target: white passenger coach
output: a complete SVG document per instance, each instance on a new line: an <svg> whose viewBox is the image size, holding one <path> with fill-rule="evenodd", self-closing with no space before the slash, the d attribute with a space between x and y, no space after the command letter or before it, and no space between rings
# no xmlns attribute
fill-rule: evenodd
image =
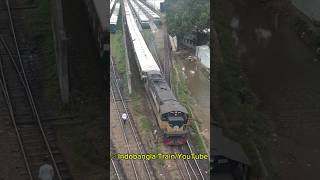
<svg viewBox="0 0 320 180"><path fill-rule="evenodd" d="M133 0L129 0L131 5L132 6L134 11L138 18L142 27L143 28L145 29L150 28L149 23L149 19L142 10Z"/></svg>
<svg viewBox="0 0 320 180"><path fill-rule="evenodd" d="M110 5L110 15L112 12L112 10L115 3L115 0L111 0Z"/></svg>
<svg viewBox="0 0 320 180"><path fill-rule="evenodd" d="M117 24L120 8L120 4L118 1L115 6L114 10L110 19L110 31L111 33L115 33L117 28Z"/></svg>
<svg viewBox="0 0 320 180"><path fill-rule="evenodd" d="M135 1L140 5L140 7L146 11L152 18L155 23L156 24L160 24L160 16L157 14L152 10L144 4L138 0Z"/></svg>
<svg viewBox="0 0 320 180"><path fill-rule="evenodd" d="M159 72L160 74L160 69L152 55L148 48L146 43L143 38L136 23L135 18L130 8L127 0L124 0L124 5L126 17L127 25L129 30L129 34L132 42L135 53L138 66L140 73L141 79L145 77L147 72L154 71Z"/></svg>

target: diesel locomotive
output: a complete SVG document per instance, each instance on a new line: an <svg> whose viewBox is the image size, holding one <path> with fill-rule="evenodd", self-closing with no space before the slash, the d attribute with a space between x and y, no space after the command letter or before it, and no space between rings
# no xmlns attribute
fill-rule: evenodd
<svg viewBox="0 0 320 180"><path fill-rule="evenodd" d="M134 17L130 7L127 0L123 0L124 4L126 19L126 23L130 40L134 51L136 64L137 64L140 73L140 77L144 83L145 88L148 94L151 99L152 108L156 115L158 124L163 133L163 143L167 145L181 145L187 143L188 133L188 112L185 107L180 104L171 90L161 72L159 67L148 48L145 41L142 36L136 23L135 17Z"/></svg>
<svg viewBox="0 0 320 180"><path fill-rule="evenodd" d="M186 144L188 132L187 128L188 122L188 112L185 107L180 104L177 100L162 74L156 71L150 71L144 79L145 83L145 87L151 97L152 101L152 108L155 112L160 129L163 131L163 140L164 144L171 145L179 145Z"/></svg>

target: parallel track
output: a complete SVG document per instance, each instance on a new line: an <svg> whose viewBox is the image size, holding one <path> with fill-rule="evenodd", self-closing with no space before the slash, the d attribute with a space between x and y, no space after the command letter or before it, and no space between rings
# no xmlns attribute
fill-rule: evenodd
<svg viewBox="0 0 320 180"><path fill-rule="evenodd" d="M131 113L119 87L118 80L114 63L112 58L110 58L111 64L110 68L111 84L110 89L113 100L113 101L116 105L116 107L118 115L119 123L121 123L121 125L123 132L124 137L126 142L128 153L145 154L146 154L146 151L136 128ZM145 160L136 160L133 162L132 160L132 166L135 172L136 178L137 179L156 179L154 172L149 162ZM122 113L126 113L128 116L127 124L125 125L120 117ZM136 172L138 168L140 171ZM127 126L129 126L130 125L129 129Z"/></svg>
<svg viewBox="0 0 320 180"><path fill-rule="evenodd" d="M113 167L115 177L119 180L124 180L128 179L123 170L123 166L122 168L120 161L119 163L119 160L111 158L112 169ZM113 142L111 142L110 147L111 148L110 152L114 154L116 154L116 152L113 145Z"/></svg>
<svg viewBox="0 0 320 180"><path fill-rule="evenodd" d="M55 138L52 129L49 124L43 124L40 119L29 84L24 66L23 58L28 57L33 57L24 45L21 52L18 39L19 35L16 35L16 28L14 24L10 5L8 0L1 2L0 6L4 6L0 14L7 14L7 22L9 26L3 21L1 23L0 45L1 61L0 65L1 87L5 101L6 102L10 118L14 127L24 161L27 176L31 179L37 179L39 167L46 163L53 165L55 175L55 179L72 179L64 162L63 157L60 153L55 142ZM21 30L23 28L19 27L17 29Z"/></svg>
<svg viewBox="0 0 320 180"><path fill-rule="evenodd" d="M195 179L197 180L201 180L210 179L209 176L204 175L203 171L201 169L197 160L185 160L175 159L175 161L177 168L178 168L180 177L185 180L187 179L191 180ZM188 140L186 145L185 145L174 147L169 147L171 152L169 153L174 154L180 153L185 154L190 154L195 153L192 149L189 141ZM149 106L152 107L150 95L147 91L146 94L147 101ZM157 119L155 114L153 110L152 109L152 114L154 118L154 121L157 122ZM158 132L161 132L160 135L162 138L162 131L158 126L156 127Z"/></svg>

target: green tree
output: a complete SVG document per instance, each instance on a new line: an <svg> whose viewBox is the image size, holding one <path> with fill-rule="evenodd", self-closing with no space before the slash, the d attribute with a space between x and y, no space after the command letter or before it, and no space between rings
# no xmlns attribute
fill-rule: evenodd
<svg viewBox="0 0 320 180"><path fill-rule="evenodd" d="M169 34L176 35L179 39L186 35L188 35L194 32L201 32L205 29L210 27L210 4L209 0L167 0L166 3L166 10L167 8L166 15Z"/></svg>

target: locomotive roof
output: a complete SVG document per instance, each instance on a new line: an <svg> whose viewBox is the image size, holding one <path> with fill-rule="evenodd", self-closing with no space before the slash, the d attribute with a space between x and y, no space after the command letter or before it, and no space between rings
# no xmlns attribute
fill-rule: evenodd
<svg viewBox="0 0 320 180"><path fill-rule="evenodd" d="M135 51L136 57L137 55L138 64L143 72L155 71L159 71L160 73L160 69L154 59L145 42L139 30L135 21L135 19L129 6L127 0L124 0L124 4L126 17L127 24L129 31L129 33L133 43L133 47Z"/></svg>
<svg viewBox="0 0 320 180"><path fill-rule="evenodd" d="M120 7L120 3L118 3L120 2L116 3L115 8L110 19L110 24L117 24L118 18Z"/></svg>
<svg viewBox="0 0 320 180"><path fill-rule="evenodd" d="M108 18L109 20L108 15L107 6L108 8L107 1L105 0L93 0L93 3L95 7L97 14L98 17L101 25L104 31L105 30L107 29Z"/></svg>
<svg viewBox="0 0 320 180"><path fill-rule="evenodd" d="M162 114L167 113L173 111L178 111L186 113L188 113L188 112L185 107L180 104L179 102L172 100L164 102L164 104L160 105L160 113Z"/></svg>
<svg viewBox="0 0 320 180"><path fill-rule="evenodd" d="M160 74L156 72L153 72L148 74L148 78L152 79L151 80L150 85L152 85L154 88L156 92L155 92L159 99L159 100L162 104L160 105L161 113L161 114L173 111L179 111L187 113L187 112L186 108L179 103L176 98L171 89L168 85L164 78Z"/></svg>

